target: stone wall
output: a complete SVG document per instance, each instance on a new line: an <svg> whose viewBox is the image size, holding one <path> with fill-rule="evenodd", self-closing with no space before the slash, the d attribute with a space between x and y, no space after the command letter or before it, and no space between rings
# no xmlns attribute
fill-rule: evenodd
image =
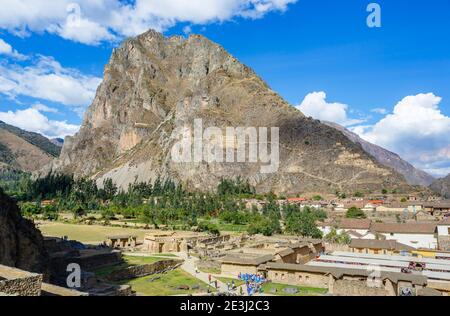
<svg viewBox="0 0 450 316"><path fill-rule="evenodd" d="M438 240L439 248L440 250L445 251L450 251L450 236L439 236Z"/></svg>
<svg viewBox="0 0 450 316"><path fill-rule="evenodd" d="M367 286L367 282L358 280L335 280L333 287L333 294L343 296L387 296L388 294L384 286L380 287L371 287Z"/></svg>
<svg viewBox="0 0 450 316"><path fill-rule="evenodd" d="M274 270L270 269L267 274L268 279L275 283L279 283L293 285L309 287L324 288L328 288L329 279L327 275L317 273L305 272L294 272L282 270Z"/></svg>
<svg viewBox="0 0 450 316"><path fill-rule="evenodd" d="M25 296L40 296L41 294L42 275L34 274L27 277L23 277L15 279L10 279L0 280L0 292L10 295Z"/></svg>
<svg viewBox="0 0 450 316"><path fill-rule="evenodd" d="M154 274L158 274L168 270L174 269L184 262L180 260L162 260L164 261L159 261L152 264L134 266L119 270L113 272L105 278L109 281L118 281L142 277Z"/></svg>

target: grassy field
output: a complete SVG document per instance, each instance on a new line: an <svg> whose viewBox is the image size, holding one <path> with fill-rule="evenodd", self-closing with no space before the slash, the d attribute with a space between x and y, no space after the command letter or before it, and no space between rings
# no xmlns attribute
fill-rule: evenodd
<svg viewBox="0 0 450 316"><path fill-rule="evenodd" d="M195 278L186 272L180 269L179 269L163 274L154 275L125 281L121 283L131 285L134 291L136 291L139 295L148 296L168 296L186 294L205 293L208 286L207 284ZM186 285L190 287L190 290L183 290L177 289L181 285ZM198 289L192 289L193 286L198 286Z"/></svg>
<svg viewBox="0 0 450 316"><path fill-rule="evenodd" d="M231 285L232 281L236 282L235 283L235 286L238 287L245 284L242 280L232 278L220 277L216 278L223 283L226 284L229 282L230 282Z"/></svg>
<svg viewBox="0 0 450 316"><path fill-rule="evenodd" d="M60 237L65 236L72 240L76 240L82 242L103 242L108 236L129 234L138 236L138 239L142 240L148 231L141 229L123 228L92 225L84 225L68 224L57 222L53 222L49 223L45 223L38 226L44 236Z"/></svg>
<svg viewBox="0 0 450 316"><path fill-rule="evenodd" d="M303 287L290 285L274 283L267 283L262 286L264 293L282 296L309 296L322 295L327 293L329 291L326 289L319 288ZM284 291L285 288L296 288L299 292L296 294L289 294L285 292ZM276 292L273 292L274 289L276 289Z"/></svg>

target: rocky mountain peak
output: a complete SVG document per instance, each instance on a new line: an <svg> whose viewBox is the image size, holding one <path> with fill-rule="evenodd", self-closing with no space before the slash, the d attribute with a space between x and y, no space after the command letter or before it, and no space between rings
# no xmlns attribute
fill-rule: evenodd
<svg viewBox="0 0 450 316"><path fill-rule="evenodd" d="M169 177L190 187L204 190L213 189L222 177L235 177L239 175L250 180L259 190L290 194L308 191L333 193L337 190L378 190L382 187L408 189L404 178L395 171L380 164L362 150L361 146L352 142L340 132L315 120L308 118L285 101L248 67L242 64L217 44L200 35L192 35L186 39L180 36L166 37L154 31L150 31L127 40L113 52L110 62L105 68L104 79L77 135L66 140L59 160L49 167L55 171L71 172L78 176L88 176L98 179L100 184L104 178L111 178L119 185L125 187L136 179L143 181L153 180L158 176ZM195 162L175 163L171 157L171 151L177 140L174 136L174 131L193 125L196 119L201 119L204 127L217 127L223 131L228 127L278 127L280 140L280 167L277 173L260 174L260 163L201 163Z"/></svg>

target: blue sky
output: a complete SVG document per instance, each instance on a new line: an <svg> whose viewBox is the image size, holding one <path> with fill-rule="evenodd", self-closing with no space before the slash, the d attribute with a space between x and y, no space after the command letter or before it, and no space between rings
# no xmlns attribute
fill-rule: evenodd
<svg viewBox="0 0 450 316"><path fill-rule="evenodd" d="M4 4L0 17L0 119L27 129L37 131L51 137L75 133L82 120L82 115L92 99L112 50L125 37L138 34L149 28L155 28L168 35L177 34L200 33L222 45L240 60L254 69L276 91L288 101L306 114L320 119L331 120L346 126L364 138L398 153L416 166L438 176L450 173L450 12L450 2L446 0L385 1L351 0L346 1L326 0L146 0L125 1L113 0L100 0L90 4L87 0L60 0L50 9L47 0L11 0ZM371 1L380 4L382 27L370 28L366 25L367 6ZM74 25L69 23L74 15L81 23ZM24 13L23 6L31 9Z"/></svg>

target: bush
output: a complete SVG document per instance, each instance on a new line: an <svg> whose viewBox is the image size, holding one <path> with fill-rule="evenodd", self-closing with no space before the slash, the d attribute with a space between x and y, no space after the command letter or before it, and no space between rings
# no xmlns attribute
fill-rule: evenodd
<svg viewBox="0 0 450 316"><path fill-rule="evenodd" d="M346 218L361 219L365 219L366 217L365 213L360 209L356 207L352 207L348 209L346 213Z"/></svg>
<svg viewBox="0 0 450 316"><path fill-rule="evenodd" d="M44 220L53 221L54 221L58 220L59 216L56 206L50 205L43 208L42 216Z"/></svg>
<svg viewBox="0 0 450 316"><path fill-rule="evenodd" d="M262 234L265 236L272 236L272 235L281 231L279 223L279 220L276 218L267 218L262 216L258 216L253 220L249 226L248 231L248 233L252 235L257 234Z"/></svg>
<svg viewBox="0 0 450 316"><path fill-rule="evenodd" d="M220 232L217 226L213 224L206 222L202 222L198 224L197 231L202 232L206 232L216 236L220 236Z"/></svg>
<svg viewBox="0 0 450 316"><path fill-rule="evenodd" d="M27 217L31 217L42 213L42 208L36 203L30 202L26 202L28 203L24 203L20 206L22 215L26 216Z"/></svg>

